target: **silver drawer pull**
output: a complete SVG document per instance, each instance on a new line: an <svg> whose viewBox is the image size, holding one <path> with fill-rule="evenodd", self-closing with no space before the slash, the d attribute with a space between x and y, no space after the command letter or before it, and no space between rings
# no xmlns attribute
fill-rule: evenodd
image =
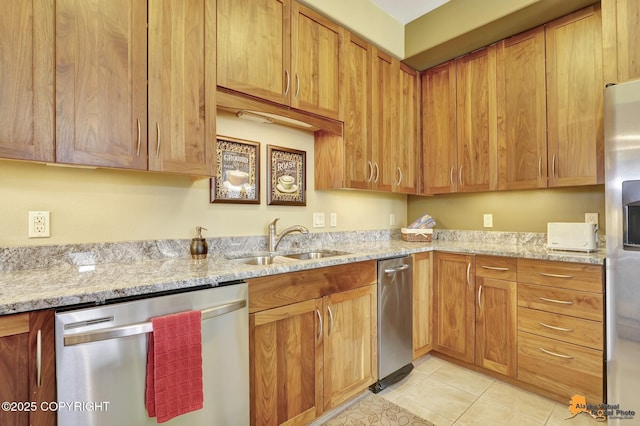
<svg viewBox="0 0 640 426"><path fill-rule="evenodd" d="M572 332L575 330L571 329L565 328L549 325L541 322L539 322L539 326L540 325L547 328L559 331L568 332Z"/></svg>
<svg viewBox="0 0 640 426"><path fill-rule="evenodd" d="M544 353L561 358L566 359L574 359L574 357L572 356L555 353L544 349L539 347L538 349Z"/></svg>
<svg viewBox="0 0 640 426"><path fill-rule="evenodd" d="M510 269L511 268L501 267L495 267L482 265L481 267L485 269L499 271L509 271Z"/></svg>
<svg viewBox="0 0 640 426"><path fill-rule="evenodd" d="M317 309L316 308L316 312L319 322L319 326L318 339L320 339L322 337L323 333L323 325L322 316L319 310Z"/></svg>
<svg viewBox="0 0 640 426"><path fill-rule="evenodd" d="M575 302L569 301L564 301L552 299L545 298L543 297L539 297L540 300L547 302L561 304L571 305Z"/></svg>
<svg viewBox="0 0 640 426"><path fill-rule="evenodd" d="M563 278L567 279L574 278L573 276L569 275L556 274L540 272L539 274L546 277L559 278Z"/></svg>

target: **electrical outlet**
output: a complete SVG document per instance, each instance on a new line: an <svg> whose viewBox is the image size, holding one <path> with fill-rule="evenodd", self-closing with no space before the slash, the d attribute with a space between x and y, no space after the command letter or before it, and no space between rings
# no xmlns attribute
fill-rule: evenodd
<svg viewBox="0 0 640 426"><path fill-rule="evenodd" d="M394 213L390 213L389 220L389 225L391 226L395 226L396 224L396 217Z"/></svg>
<svg viewBox="0 0 640 426"><path fill-rule="evenodd" d="M334 212L330 213L330 226L332 227L336 227L337 225L337 213L332 213Z"/></svg>
<svg viewBox="0 0 640 426"><path fill-rule="evenodd" d="M596 225L596 231L598 228L598 224L599 226L598 220L599 222L599 217L598 213L585 213L585 223L591 223Z"/></svg>
<svg viewBox="0 0 640 426"><path fill-rule="evenodd" d="M28 238L46 238L50 237L50 211L28 211Z"/></svg>
<svg viewBox="0 0 640 426"><path fill-rule="evenodd" d="M316 212L317 213L313 213L313 227L325 227L325 213L323 212L318 213Z"/></svg>
<svg viewBox="0 0 640 426"><path fill-rule="evenodd" d="M493 227L493 218L492 214L485 214L484 213L483 218L484 227Z"/></svg>

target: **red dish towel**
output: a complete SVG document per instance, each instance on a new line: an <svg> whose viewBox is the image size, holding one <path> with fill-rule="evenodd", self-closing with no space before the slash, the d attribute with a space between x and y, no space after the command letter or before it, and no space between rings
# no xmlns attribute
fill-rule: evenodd
<svg viewBox="0 0 640 426"><path fill-rule="evenodd" d="M180 313L152 318L153 332L149 334L146 380L145 404L150 417L157 417L157 422L162 423L182 414L201 409L203 404L202 359L201 311L187 311Z"/></svg>

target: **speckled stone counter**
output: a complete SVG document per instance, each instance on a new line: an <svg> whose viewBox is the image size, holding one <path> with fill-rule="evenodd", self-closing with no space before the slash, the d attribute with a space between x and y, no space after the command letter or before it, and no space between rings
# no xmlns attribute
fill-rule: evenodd
<svg viewBox="0 0 640 426"><path fill-rule="evenodd" d="M245 265L228 258L263 252L267 240L263 237L236 237L209 239L209 257L204 260L192 260L188 254L189 240L87 244L60 246L20 247L0 247L0 315L80 304L96 304L111 299L207 285L214 286L224 282L354 262L392 257L433 250L453 252L542 259L603 265L605 257L604 249L589 254L547 251L544 247L545 234L436 230L433 243L404 242L397 231L371 231L344 232L286 236L279 250L283 253L301 252L320 249L341 251L348 254L314 260L298 260L262 266Z"/></svg>

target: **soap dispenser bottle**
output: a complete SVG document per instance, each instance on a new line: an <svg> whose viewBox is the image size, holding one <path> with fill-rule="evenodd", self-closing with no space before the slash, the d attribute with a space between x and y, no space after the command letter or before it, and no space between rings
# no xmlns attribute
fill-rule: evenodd
<svg viewBox="0 0 640 426"><path fill-rule="evenodd" d="M196 237L193 238L190 246L190 250L192 258L197 259L205 259L207 255L208 251L208 246L205 238L202 237L202 230L208 230L205 228L197 225L196 230Z"/></svg>

